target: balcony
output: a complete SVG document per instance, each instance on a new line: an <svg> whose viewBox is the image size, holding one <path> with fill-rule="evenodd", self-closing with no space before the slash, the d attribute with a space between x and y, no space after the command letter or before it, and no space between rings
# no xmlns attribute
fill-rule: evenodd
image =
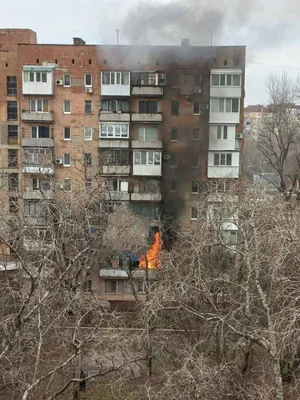
<svg viewBox="0 0 300 400"><path fill-rule="evenodd" d="M147 122L152 123L157 123L162 122L162 113L132 113L132 122L147 123Z"/></svg>
<svg viewBox="0 0 300 400"><path fill-rule="evenodd" d="M161 140L133 140L132 143L132 148L144 149L162 149L163 145Z"/></svg>
<svg viewBox="0 0 300 400"><path fill-rule="evenodd" d="M210 90L210 95L211 97L234 98L241 98L241 87L225 87L219 86L221 87L211 87Z"/></svg>
<svg viewBox="0 0 300 400"><path fill-rule="evenodd" d="M47 148L53 148L54 146L54 141L53 139L45 138L38 139L28 138L23 138L22 141L22 147L28 147Z"/></svg>
<svg viewBox="0 0 300 400"><path fill-rule="evenodd" d="M53 164L49 165L41 165L25 164L23 163L22 171L23 173L32 174L52 175L54 175L54 166Z"/></svg>
<svg viewBox="0 0 300 400"><path fill-rule="evenodd" d="M129 275L125 269L120 269L106 268L102 269L102 267L99 272L99 276L104 279L128 279ZM141 279L145 278L146 273L145 269L136 269L131 272L131 276L136 279ZM149 269L147 272L150 280L155 278L157 272L158 271Z"/></svg>
<svg viewBox="0 0 300 400"><path fill-rule="evenodd" d="M53 67L49 66L23 66L22 91L23 95L53 95Z"/></svg>
<svg viewBox="0 0 300 400"><path fill-rule="evenodd" d="M133 167L133 175L140 176L161 176L162 174L162 170L161 165L157 165L139 164L134 164Z"/></svg>
<svg viewBox="0 0 300 400"><path fill-rule="evenodd" d="M130 194L127 192L123 192L119 191L119 192L110 191L106 193L105 194L105 200L123 201L129 201L130 199Z"/></svg>
<svg viewBox="0 0 300 400"><path fill-rule="evenodd" d="M100 122L111 122L109 121L116 122L130 122L130 113L116 112L105 111L101 111L100 114L99 118Z"/></svg>
<svg viewBox="0 0 300 400"><path fill-rule="evenodd" d="M239 124L240 122L240 113L238 112L214 112L210 111L209 119L209 123L218 124Z"/></svg>
<svg viewBox="0 0 300 400"><path fill-rule="evenodd" d="M163 87L158 87L140 86L136 86L132 88L132 95L134 96L153 97L151 96L156 97L163 96L164 92Z"/></svg>
<svg viewBox="0 0 300 400"><path fill-rule="evenodd" d="M120 140L102 139L100 137L99 144L99 148L129 148L129 141L128 139Z"/></svg>
<svg viewBox="0 0 300 400"><path fill-rule="evenodd" d="M207 178L238 178L240 169L240 153L236 151L237 152L230 152L220 153L209 151L208 154L208 161ZM214 157L218 154L220 158L219 165L215 165ZM226 164L227 155L231 157L230 165ZM221 160L222 156L225 157ZM221 164L224 163L224 165Z"/></svg>
<svg viewBox="0 0 300 400"><path fill-rule="evenodd" d="M161 201L162 198L161 193L132 193L131 196L131 200L134 201Z"/></svg>
<svg viewBox="0 0 300 400"><path fill-rule="evenodd" d="M22 121L29 122L40 122L49 123L53 122L53 113L51 112L36 112L22 110Z"/></svg>
<svg viewBox="0 0 300 400"><path fill-rule="evenodd" d="M54 194L52 190L42 190L44 191L29 189L31 188L25 188L25 190L23 193L23 199L30 199L28 200L35 199L39 200L46 199L52 199L54 196Z"/></svg>
<svg viewBox="0 0 300 400"><path fill-rule="evenodd" d="M125 175L129 175L130 171L130 166L128 165L104 165L102 168L102 173L105 174L114 174Z"/></svg>

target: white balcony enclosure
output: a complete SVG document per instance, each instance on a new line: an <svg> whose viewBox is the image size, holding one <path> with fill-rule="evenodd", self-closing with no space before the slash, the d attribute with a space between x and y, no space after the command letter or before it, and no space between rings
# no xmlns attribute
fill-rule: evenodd
<svg viewBox="0 0 300 400"><path fill-rule="evenodd" d="M241 98L242 92L242 85L241 87L242 79L242 69L211 69L210 93L210 97L237 98Z"/></svg>
<svg viewBox="0 0 300 400"><path fill-rule="evenodd" d="M49 66L23 66L22 79L22 91L23 95L53 95L54 91L53 78L53 67Z"/></svg>
<svg viewBox="0 0 300 400"><path fill-rule="evenodd" d="M131 200L134 201L153 201L158 202L156 201L161 201L162 198L161 193L132 193L131 196Z"/></svg>
<svg viewBox="0 0 300 400"><path fill-rule="evenodd" d="M54 165L29 165L23 164L22 173L33 174L52 175L54 175Z"/></svg>
<svg viewBox="0 0 300 400"><path fill-rule="evenodd" d="M130 122L130 113L117 112L107 111L101 111L100 114L99 118L100 122L107 122L111 121L116 122Z"/></svg>
<svg viewBox="0 0 300 400"><path fill-rule="evenodd" d="M129 140L113 140L101 139L100 137L99 144L99 148L129 148Z"/></svg>
<svg viewBox="0 0 300 400"><path fill-rule="evenodd" d="M141 96L152 97L150 96L156 97L163 96L164 92L163 87L158 87L136 86L132 88L132 95L135 96Z"/></svg>
<svg viewBox="0 0 300 400"><path fill-rule="evenodd" d="M127 279L129 278L129 274L125 269L101 268L99 271L99 276L104 279ZM130 276L136 279L145 279L146 274L146 270L144 269L137 269L130 272ZM155 278L156 274L157 274L157 270L151 270L151 269L147 271L147 274L150 280Z"/></svg>
<svg viewBox="0 0 300 400"><path fill-rule="evenodd" d="M132 113L132 122L137 122L146 123L148 122L153 123L157 123L162 122L162 114L160 113Z"/></svg>
<svg viewBox="0 0 300 400"><path fill-rule="evenodd" d="M133 175L142 176L162 176L162 167L161 165L162 155L161 151L149 150L133 150Z"/></svg>
<svg viewBox="0 0 300 400"><path fill-rule="evenodd" d="M240 169L240 153L236 151L237 152L229 152L223 153L225 152L219 153L222 158L225 153L224 159L228 160L227 159L227 155L231 155L231 165L215 165L215 156L217 152L209 151L208 154L208 163L207 174L208 178L238 178ZM219 163L222 164L222 162Z"/></svg>
<svg viewBox="0 0 300 400"><path fill-rule="evenodd" d="M26 111L22 111L22 121L29 122L47 122L51 123L53 120L53 113L51 112L40 112Z"/></svg>
<svg viewBox="0 0 300 400"><path fill-rule="evenodd" d="M123 72L115 71L101 71L101 96L130 96L130 72L122 71Z"/></svg>
<svg viewBox="0 0 300 400"><path fill-rule="evenodd" d="M236 125L223 125L209 125L209 150L221 150L219 151L226 150L230 150L234 151L236 148Z"/></svg>
<svg viewBox="0 0 300 400"><path fill-rule="evenodd" d="M133 175L140 176L161 176L162 174L162 170L161 165L138 165L134 164L133 167Z"/></svg>
<svg viewBox="0 0 300 400"><path fill-rule="evenodd" d="M238 112L214 112L210 111L209 119L209 123L212 124L239 124L240 120L240 113Z"/></svg>
<svg viewBox="0 0 300 400"><path fill-rule="evenodd" d="M129 175L130 171L130 166L128 165L120 166L122 165L104 165L102 168L103 175L104 174L112 174L125 175Z"/></svg>
<svg viewBox="0 0 300 400"><path fill-rule="evenodd" d="M161 140L133 140L132 143L132 148L149 149L162 149L163 145Z"/></svg>

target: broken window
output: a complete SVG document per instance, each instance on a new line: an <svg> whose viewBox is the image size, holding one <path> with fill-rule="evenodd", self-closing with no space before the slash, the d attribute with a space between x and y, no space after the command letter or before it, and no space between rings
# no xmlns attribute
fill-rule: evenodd
<svg viewBox="0 0 300 400"><path fill-rule="evenodd" d="M7 95L10 96L16 96L17 94L17 77L15 76L7 76Z"/></svg>
<svg viewBox="0 0 300 400"><path fill-rule="evenodd" d="M170 183L170 191L174 192L177 191L178 187L178 181L174 180L171 180Z"/></svg>

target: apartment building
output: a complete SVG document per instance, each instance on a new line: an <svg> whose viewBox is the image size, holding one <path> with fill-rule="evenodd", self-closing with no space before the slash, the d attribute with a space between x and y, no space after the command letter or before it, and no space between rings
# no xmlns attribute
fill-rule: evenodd
<svg viewBox="0 0 300 400"><path fill-rule="evenodd" d="M16 212L16 203L30 218L38 208L41 187L50 200L58 190L69 192L79 187L88 190L102 182L107 189L107 200L129 204L136 214L148 218L150 228L155 228L157 216L162 215L169 221L175 221L182 230L197 219L198 196L203 184L238 178L240 169L240 155L243 145L243 130L245 51L244 46L208 47L190 46L186 39L178 46L150 46L88 45L81 39L75 37L73 45L59 45L37 44L35 33L29 30L0 30L0 151L5 182L2 186L1 199L9 214ZM101 272L101 279L124 279L124 270L119 275L115 270L104 276ZM114 282L111 291L119 292L123 286ZM95 286L101 287L100 280Z"/></svg>

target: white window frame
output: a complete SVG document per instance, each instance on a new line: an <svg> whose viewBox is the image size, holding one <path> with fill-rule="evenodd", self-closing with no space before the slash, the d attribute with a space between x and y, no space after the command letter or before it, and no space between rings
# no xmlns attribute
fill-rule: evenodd
<svg viewBox="0 0 300 400"><path fill-rule="evenodd" d="M48 74L47 72L39 71L33 72L27 71L23 71L23 82L30 83L36 82L39 83L47 83L48 79ZM39 78L39 79L37 78L38 76ZM32 78L34 79L31 79Z"/></svg>
<svg viewBox="0 0 300 400"><path fill-rule="evenodd" d="M242 77L240 73L232 73L226 74L212 73L211 76L211 86L216 87L241 87L241 77ZM234 77L235 77L238 76L239 78L239 83L237 84L233 84ZM218 78L218 84L214 84L213 81L215 76L219 77Z"/></svg>
<svg viewBox="0 0 300 400"><path fill-rule="evenodd" d="M29 106L30 112L36 112L40 113L49 112L49 100L45 99L32 99L31 101L30 99ZM44 103L48 104L48 111L44 111ZM39 107L38 106L41 101L42 109L43 110L38 110ZM32 109L32 104L34 104L34 109Z"/></svg>
<svg viewBox="0 0 300 400"><path fill-rule="evenodd" d="M124 71L102 71L101 74L101 84L104 85L116 85L129 86L130 84L130 72ZM109 72L109 83L104 83L104 74L108 74ZM128 78L128 83L122 83L126 74Z"/></svg>
<svg viewBox="0 0 300 400"><path fill-rule="evenodd" d="M191 192L193 194L199 194L199 185L196 181L192 181ZM193 190L193 186L197 186L197 190L195 191Z"/></svg>
<svg viewBox="0 0 300 400"><path fill-rule="evenodd" d="M84 128L84 141L92 141L93 133L93 128L89 126L85 127ZM87 132L89 132L89 135L87 135Z"/></svg>
<svg viewBox="0 0 300 400"><path fill-rule="evenodd" d="M123 281L121 280L106 280L105 283L105 293L112 294L116 294L124 293L124 288ZM107 291L108 281L110 286L111 284L111 282L116 282L116 291Z"/></svg>
<svg viewBox="0 0 300 400"><path fill-rule="evenodd" d="M156 151L144 150L136 150L138 151L134 151L134 164L137 165L151 165L160 166L161 164L161 152ZM146 153L146 163L142 163L142 153ZM140 160L140 162L137 162L137 160Z"/></svg>
<svg viewBox="0 0 300 400"><path fill-rule="evenodd" d="M36 139L40 139L39 134L39 130L40 126L44 126L43 127L46 125L33 125L35 126L31 126L31 138ZM36 128L36 136L38 137L34 138L33 135L33 129ZM50 127L46 126L49 128L49 137L47 138L50 138Z"/></svg>
<svg viewBox="0 0 300 400"><path fill-rule="evenodd" d="M239 113L240 111L240 98L211 98L211 113ZM237 100L238 102L238 107L237 111L232 111L232 108L233 100ZM218 107L214 107L213 104L216 106ZM213 109L216 108L216 110ZM230 111L227 110L230 109Z"/></svg>
<svg viewBox="0 0 300 400"><path fill-rule="evenodd" d="M100 133L99 131L100 138L115 139L129 139L129 124L121 123L123 124L109 123L101 123L100 126ZM123 133L123 128L125 128L126 126L126 136L124 131ZM118 129L116 128L119 127Z"/></svg>
<svg viewBox="0 0 300 400"><path fill-rule="evenodd" d="M228 138L228 126L226 125L217 125L217 140L227 140Z"/></svg>
<svg viewBox="0 0 300 400"><path fill-rule="evenodd" d="M191 205L190 212L190 220L194 220L194 221L198 220L198 211L196 207L192 207ZM193 210L197 210L196 211L197 216L195 218L193 215Z"/></svg>
<svg viewBox="0 0 300 400"><path fill-rule="evenodd" d="M214 166L232 166L232 157L232 153L227 153L217 152L215 153L214 154ZM227 163L228 159L227 155L230 155L231 157L231 163L229 164ZM218 155L218 162L216 165L215 160L215 156ZM223 161L222 159L224 159L224 163Z"/></svg>
<svg viewBox="0 0 300 400"><path fill-rule="evenodd" d="M91 100L85 100L84 107L84 111L86 115L90 115L93 114L93 101ZM87 112L86 110L86 106L87 102L90 102L91 106L91 112Z"/></svg>
<svg viewBox="0 0 300 400"><path fill-rule="evenodd" d="M66 167L71 167L72 160L71 159L71 154L69 153L64 153L63 156L63 166ZM70 161L68 164L66 161L66 156L68 155L70 159Z"/></svg>
<svg viewBox="0 0 300 400"><path fill-rule="evenodd" d="M194 101L193 104L193 115L200 115L201 113L201 103L198 101ZM195 104L198 104L199 108L199 111L197 112L195 112Z"/></svg>
<svg viewBox="0 0 300 400"><path fill-rule="evenodd" d="M110 192L119 193L128 193L129 186L127 181L123 179L112 179L108 181L107 182L107 187ZM115 191L110 188L110 186L112 183L113 182L117 182L117 190ZM122 185L127 188L124 190L122 190ZM125 182L125 186L124 184Z"/></svg>
<svg viewBox="0 0 300 400"><path fill-rule="evenodd" d="M66 87L71 87L71 74L67 73L65 74L63 74L63 86ZM66 84L65 81L65 77L68 76L70 77L70 84Z"/></svg>
<svg viewBox="0 0 300 400"><path fill-rule="evenodd" d="M71 100L63 100L63 113L66 114L71 114ZM70 106L70 111L66 111L66 107L64 106L66 106L66 102L69 102Z"/></svg>
<svg viewBox="0 0 300 400"><path fill-rule="evenodd" d="M155 127L140 127L139 129L138 127L138 132L140 142L141 141L154 141L158 140L158 129ZM147 138L147 130L149 129L153 130L153 134L155 129L156 138L155 139L149 138L151 139ZM149 135L149 132L148 133Z"/></svg>
<svg viewBox="0 0 300 400"><path fill-rule="evenodd" d="M90 73L85 73L84 76L84 86L87 87L92 87L92 74ZM91 83L89 84L86 83L86 77L89 75L91 78Z"/></svg>
<svg viewBox="0 0 300 400"><path fill-rule="evenodd" d="M71 127L69 126L65 126L67 127L63 127L63 140L66 141L71 141L72 136L71 131ZM65 137L65 129L68 128L69 128L70 133L70 137L68 138Z"/></svg>

